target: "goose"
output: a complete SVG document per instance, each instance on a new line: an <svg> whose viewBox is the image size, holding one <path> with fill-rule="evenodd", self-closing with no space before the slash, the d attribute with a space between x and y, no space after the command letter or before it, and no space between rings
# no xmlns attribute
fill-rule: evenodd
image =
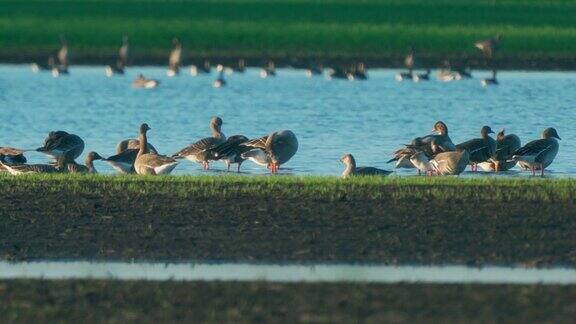
<svg viewBox="0 0 576 324"><path fill-rule="evenodd" d="M478 41L474 43L474 46L482 51L485 56L490 59L495 55L496 51L500 48L500 44L501 40L502 39L501 34L498 33L495 37L490 39Z"/></svg>
<svg viewBox="0 0 576 324"><path fill-rule="evenodd" d="M247 66L246 61L245 59L239 59L236 65L234 66L233 67L233 71L241 73L245 72Z"/></svg>
<svg viewBox="0 0 576 324"><path fill-rule="evenodd" d="M310 77L323 74L323 65L320 63L314 64L316 63L311 63L305 71L306 76L309 77Z"/></svg>
<svg viewBox="0 0 576 324"><path fill-rule="evenodd" d="M134 168L137 174L142 175L159 175L168 174L177 166L178 162L172 158L162 155L149 152L147 148L147 131L152 129L145 123L140 126L140 135L139 139L140 145L134 165Z"/></svg>
<svg viewBox="0 0 576 324"><path fill-rule="evenodd" d="M493 69L491 78L485 78L480 81L482 86L485 87L489 86L490 85L498 85L499 83L496 77L497 72L496 69Z"/></svg>
<svg viewBox="0 0 576 324"><path fill-rule="evenodd" d="M427 73L412 73L412 78L413 82L427 81L430 79L431 69L427 69L426 72Z"/></svg>
<svg viewBox="0 0 576 324"><path fill-rule="evenodd" d="M261 78L266 78L270 76L276 76L276 72L275 65L273 61L269 61L267 64L267 66L261 70L260 74Z"/></svg>
<svg viewBox="0 0 576 324"><path fill-rule="evenodd" d="M494 155L496 151L497 144L495 140L488 135L494 133L489 126L483 126L480 133L481 137L470 140L456 145L456 149L465 150L469 151L469 161L471 165L473 171L477 171L477 164L489 161Z"/></svg>
<svg viewBox="0 0 576 324"><path fill-rule="evenodd" d="M207 150L224 142L226 138L221 129L223 122L220 117L213 117L210 122L210 126L213 136L204 138L196 142L191 144L178 152L172 155L172 157L177 159L184 158L190 161L202 164L204 169L209 169L209 163L210 155Z"/></svg>
<svg viewBox="0 0 576 324"><path fill-rule="evenodd" d="M373 167L357 167L356 162L354 158L351 154L345 154L340 158L340 162L342 162L346 167L341 176L344 179L348 178L352 176L365 176L374 175L387 176L393 172Z"/></svg>
<svg viewBox="0 0 576 324"><path fill-rule="evenodd" d="M134 88L141 88L150 89L155 88L160 84L160 80L150 79L146 79L143 74L139 74L137 78L133 81L132 86Z"/></svg>
<svg viewBox="0 0 576 324"><path fill-rule="evenodd" d="M17 175L37 173L53 173L60 172L57 165L51 164L13 164L7 163L5 155L0 153L0 169L7 171L12 175ZM62 157L59 158L62 159Z"/></svg>
<svg viewBox="0 0 576 324"><path fill-rule="evenodd" d="M438 72L438 80L444 82L457 81L462 79L462 77L459 72L455 71L452 70L450 62L446 59L443 63L442 69Z"/></svg>
<svg viewBox="0 0 576 324"><path fill-rule="evenodd" d="M101 160L111 165L114 169L120 173L125 174L130 174L135 173L134 164L138 155L139 149L127 149L120 152L115 155L104 158ZM151 153L156 154L155 151L150 150L148 145L148 149Z"/></svg>
<svg viewBox="0 0 576 324"><path fill-rule="evenodd" d="M557 140L561 140L555 128L546 128L542 134L542 138L530 142L513 152L510 161L511 162L515 161L519 163L522 168L531 170L533 175L535 175L535 170L541 170L541 176L544 176L544 170L552 163L558 152L559 148L559 144Z"/></svg>
<svg viewBox="0 0 576 324"><path fill-rule="evenodd" d="M258 165L265 166L270 169L272 173L277 173L280 165L281 165L289 161L296 153L298 149L298 141L296 136L291 130L282 130L259 138L251 140L241 145L251 148L241 155L242 158L250 160Z"/></svg>
<svg viewBox="0 0 576 324"><path fill-rule="evenodd" d="M92 162L96 160L100 160L104 159L97 153L92 151L87 154L85 161L85 165L78 164L72 159L67 156L63 164L62 172L73 173L89 173L93 174L97 173L97 172Z"/></svg>
<svg viewBox="0 0 576 324"><path fill-rule="evenodd" d="M512 153L521 147L521 143L520 139L517 135L513 134L505 135L505 130L503 129L497 134L496 145L496 151L489 161L477 164L484 170L497 172L502 171L506 171L510 169L516 165L516 161L507 161L508 157L512 156Z"/></svg>
<svg viewBox="0 0 576 324"><path fill-rule="evenodd" d="M395 75L395 80L399 82L406 80L413 80L413 73L411 72L401 72Z"/></svg>
<svg viewBox="0 0 576 324"><path fill-rule="evenodd" d="M360 62L353 68L353 75L354 79L361 80L367 80L368 78L367 71L366 67L364 63Z"/></svg>
<svg viewBox="0 0 576 324"><path fill-rule="evenodd" d="M140 147L140 143L138 139L125 139L117 144L115 150L116 154L119 154L127 150L128 150L132 149L137 151ZM151 152L155 154L158 154L158 152L155 148L151 143L147 143L147 149Z"/></svg>
<svg viewBox="0 0 576 324"><path fill-rule="evenodd" d="M68 45L66 40L63 35L60 35L61 47L57 53L57 60L58 60L57 64L52 67L52 73L53 77L57 77L61 75L65 75L69 74L68 68L69 64L68 55L69 57Z"/></svg>
<svg viewBox="0 0 576 324"><path fill-rule="evenodd" d="M419 153L426 155L426 151L428 150L427 144L424 144L421 137L417 137L409 144L405 145L405 147L398 150L394 152L394 157L386 162L389 163L396 161L395 168L417 168L418 176L424 170L418 166L412 158L415 155ZM429 155L432 156L437 152L431 152L432 148L437 149L437 146L430 146L430 150Z"/></svg>
<svg viewBox="0 0 576 324"><path fill-rule="evenodd" d="M18 149L10 147L0 147L0 155L5 163L12 164L23 164L27 162L27 160L25 156L24 155L25 150Z"/></svg>
<svg viewBox="0 0 576 324"><path fill-rule="evenodd" d="M247 146L242 145L250 140L246 136L240 135L234 135L227 138L226 141L210 149L209 148L211 159L216 160L223 160L229 172L231 164L237 164L237 172L240 173L241 164L246 160L242 157L242 153L245 153L252 148Z"/></svg>
<svg viewBox="0 0 576 324"><path fill-rule="evenodd" d="M192 76L196 76L199 74L208 74L211 72L211 68L210 61L208 60L204 60L202 65L196 66L198 65L191 65L190 69L190 73Z"/></svg>
<svg viewBox="0 0 576 324"><path fill-rule="evenodd" d="M127 65L128 61L129 45L127 36L124 36L122 40L122 44L118 52L118 58L115 65L110 65L106 67L105 71L107 76L110 77L116 74L120 75L124 74L126 65Z"/></svg>
<svg viewBox="0 0 576 324"><path fill-rule="evenodd" d="M226 85L226 81L224 77L224 66L222 65L218 65L217 68L218 74L218 78L213 82L213 86L214 88L218 88L222 87Z"/></svg>
<svg viewBox="0 0 576 324"><path fill-rule="evenodd" d="M56 160L59 157L66 154L70 154L70 158L75 159L79 157L83 151L85 144L83 140L77 135L68 133L64 131L54 131L50 132L44 142L43 146L36 149L36 151L43 153Z"/></svg>
<svg viewBox="0 0 576 324"><path fill-rule="evenodd" d="M408 70L408 73L412 74L415 64L415 52L414 47L410 47L407 55L404 60L404 64Z"/></svg>
<svg viewBox="0 0 576 324"><path fill-rule="evenodd" d="M52 69L56 66L55 59L54 55L50 55L47 60L46 64L36 63L32 63L31 67L33 72L37 73L41 71L52 71Z"/></svg>
<svg viewBox="0 0 576 324"><path fill-rule="evenodd" d="M167 76L172 77L178 74L180 69L182 52L182 44L178 38L173 38L172 43L173 43L173 47L170 53L169 58L169 65L167 73Z"/></svg>
<svg viewBox="0 0 576 324"><path fill-rule="evenodd" d="M346 68L339 66L335 67L334 66L328 74L327 77L329 80L334 79L347 79L348 77L347 78L348 73Z"/></svg>
<svg viewBox="0 0 576 324"><path fill-rule="evenodd" d="M414 164L419 170L429 175L435 174L444 176L451 175L458 175L462 173L469 163L469 159L470 155L468 151L464 149L459 149L455 151L438 153L433 159L429 159L427 155L423 152L419 152L411 157L411 159Z"/></svg>

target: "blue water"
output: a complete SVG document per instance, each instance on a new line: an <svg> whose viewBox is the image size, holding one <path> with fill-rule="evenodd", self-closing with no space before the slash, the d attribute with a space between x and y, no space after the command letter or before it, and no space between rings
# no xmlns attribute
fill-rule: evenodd
<svg viewBox="0 0 576 324"><path fill-rule="evenodd" d="M228 86L217 90L211 87L215 74L193 77L185 73L175 78L167 78L163 67L131 67L126 76L106 78L103 67L72 67L70 77L53 78L49 73L33 74L28 65L0 65L0 146L31 148L39 147L50 130L65 130L79 135L86 140L86 152L93 150L103 155L113 154L117 142L128 137L136 137L139 124L146 121L151 127L149 139L163 154L172 154L192 142L209 135L208 123L211 116L220 115L224 121L223 129L226 135L243 134L249 137L261 136L280 129L292 129L299 137L300 149L296 156L286 164L284 173L338 175L343 170L338 160L343 153L353 153L359 164L392 169L392 165L385 164L393 151L416 136L428 134L436 120L443 120L448 124L450 135L455 143L477 137L481 126L490 125L496 131L505 127L507 132L519 135L523 143L538 138L545 127L556 127L562 139L559 154L550 168L551 174L557 176L576 175L575 147L576 127L576 74L557 72L503 72L499 74L500 86L485 88L480 87L479 78L490 75L486 71L475 71L475 79L449 83L434 81L418 83L394 81L394 70L370 70L368 82L330 81L324 77L306 78L302 70L280 69L276 78L260 79L258 69L249 69L246 73L227 76ZM140 71L150 78L160 79L162 83L156 90L132 89L131 82ZM184 161L173 172L179 174L196 174L205 172L197 165ZM242 169L248 173L265 173L263 169L246 161ZM114 172L107 164L97 161L96 168L103 173ZM46 160L41 154L30 153L30 162L42 162ZM214 163L214 169L223 169L222 163ZM413 171L402 170L398 174L413 174Z"/></svg>

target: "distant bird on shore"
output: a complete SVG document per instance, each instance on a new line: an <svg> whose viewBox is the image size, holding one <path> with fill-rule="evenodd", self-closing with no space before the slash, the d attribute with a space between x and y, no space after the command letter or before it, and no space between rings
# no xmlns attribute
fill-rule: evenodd
<svg viewBox="0 0 576 324"><path fill-rule="evenodd" d="M430 80L431 69L428 68L425 73L412 73L412 78L413 82L427 81Z"/></svg>
<svg viewBox="0 0 576 324"><path fill-rule="evenodd" d="M245 72L246 68L247 68L247 64L245 59L238 59L237 63L236 64L232 66L233 71L236 72L241 73Z"/></svg>
<svg viewBox="0 0 576 324"><path fill-rule="evenodd" d="M202 165L205 170L209 169L209 165L211 157L210 153L208 150L226 141L226 137L222 131L223 120L219 117L213 117L210 122L210 128L212 133L211 137L203 138L189 145L171 156L174 158L179 159L184 158L192 162L203 164Z"/></svg>
<svg viewBox="0 0 576 324"><path fill-rule="evenodd" d="M521 168L531 170L534 176L536 170L541 170L541 176L544 176L544 171L554 160L559 150L559 144L557 140L561 140L555 128L546 128L542 134L542 138L528 143L524 146L513 152L510 162L517 161Z"/></svg>
<svg viewBox="0 0 576 324"><path fill-rule="evenodd" d="M55 55L49 55L49 56L46 63L45 64L41 63L32 63L31 67L33 72L36 73L44 71L52 71L52 70L56 65Z"/></svg>
<svg viewBox="0 0 576 324"><path fill-rule="evenodd" d="M167 76L172 77L178 75L180 68L182 61L181 63L182 53L182 46L183 48L181 41L177 38L173 38L172 42L173 46L169 56L169 64L167 74Z"/></svg>
<svg viewBox="0 0 576 324"><path fill-rule="evenodd" d="M352 73L353 79L358 80L367 80L368 78L367 69L365 63L361 62L352 66Z"/></svg>
<svg viewBox="0 0 576 324"><path fill-rule="evenodd" d="M442 67L438 73L438 80L444 82L457 81L462 79L462 75L457 71L452 70L450 62L447 60L445 60L442 65Z"/></svg>
<svg viewBox="0 0 576 324"><path fill-rule="evenodd" d="M200 74L207 74L211 73L211 64L209 60L205 59L201 65L191 65L190 69L190 73L192 76L196 76Z"/></svg>
<svg viewBox="0 0 576 324"><path fill-rule="evenodd" d="M143 74L139 74L137 78L133 81L132 86L134 88L142 88L149 89L156 88L160 83L160 81L155 79L149 79L145 78Z"/></svg>
<svg viewBox="0 0 576 324"><path fill-rule="evenodd" d="M502 38L500 33L499 33L493 38L479 41L475 43L474 44L475 47L481 50L485 57L489 59L493 59L497 51L500 47L501 40Z"/></svg>
<svg viewBox="0 0 576 324"><path fill-rule="evenodd" d="M311 77L324 74L323 73L323 67L322 63L309 63L307 68L305 70L305 74L307 77Z"/></svg>
<svg viewBox="0 0 576 324"><path fill-rule="evenodd" d="M170 174L179 162L174 159L163 155L159 155L151 152L147 149L147 131L152 129L145 123L140 126L140 134L139 139L140 147L137 154L137 157L134 163L134 168L137 174L142 175L157 175Z"/></svg>
<svg viewBox="0 0 576 324"><path fill-rule="evenodd" d="M59 50L57 54L57 64L52 67L52 74L55 78L61 75L66 75L70 73L68 69L69 65L69 52L68 45L67 41L63 35L60 35L61 48Z"/></svg>
<svg viewBox="0 0 576 324"><path fill-rule="evenodd" d="M373 167L357 167L356 162L354 158L351 154L345 154L339 159L346 167L341 176L344 179L348 178L352 176L387 176L393 172Z"/></svg>
<svg viewBox="0 0 576 324"><path fill-rule="evenodd" d="M276 70L275 65L273 61L268 61L268 62L264 68L260 71L260 74L261 78L267 78L272 76L276 76Z"/></svg>
<svg viewBox="0 0 576 324"><path fill-rule="evenodd" d="M224 66L220 64L217 67L218 76L216 80L213 83L213 87L216 88L220 88L226 85L226 81L224 75Z"/></svg>
<svg viewBox="0 0 576 324"><path fill-rule="evenodd" d="M77 135L69 133L65 131L53 131L55 132L50 132L44 142L43 146L35 150L42 153L43 153L56 160L60 157L66 155L72 159L78 158L84 150L85 144L83 140Z"/></svg>
<svg viewBox="0 0 576 324"><path fill-rule="evenodd" d="M298 149L298 141L296 136L291 130L281 130L259 138L251 140L241 145L249 147L251 149L242 154L242 158L250 160L258 165L265 166L273 173L277 173L280 166L281 165L289 161L296 153Z"/></svg>
<svg viewBox="0 0 576 324"><path fill-rule="evenodd" d="M17 165L26 163L28 161L24 155L24 150L8 147L0 147L0 162L11 165ZM0 172L7 171L7 169L0 165Z"/></svg>
<svg viewBox="0 0 576 324"><path fill-rule="evenodd" d="M497 73L497 71L498 70L494 69L492 71L492 77L490 78L485 78L480 81L482 86L485 87L489 86L490 85L498 85L499 83L496 77Z"/></svg>
<svg viewBox="0 0 576 324"><path fill-rule="evenodd" d="M107 76L110 77L116 74L120 75L124 74L126 65L127 66L128 63L129 47L128 36L123 36L122 43L119 49L118 53L118 57L115 65L110 65L106 67L105 71Z"/></svg>
<svg viewBox="0 0 576 324"><path fill-rule="evenodd" d="M472 171L477 171L477 164L489 161L494 155L496 151L497 144L495 140L488 135L494 133L489 126L483 126L480 131L481 137L473 139L456 145L456 150L467 150L469 153L469 162L472 168Z"/></svg>
<svg viewBox="0 0 576 324"><path fill-rule="evenodd" d="M327 77L329 80L334 79L347 79L347 75L348 73L347 69L341 66L335 66L331 68L327 76Z"/></svg>

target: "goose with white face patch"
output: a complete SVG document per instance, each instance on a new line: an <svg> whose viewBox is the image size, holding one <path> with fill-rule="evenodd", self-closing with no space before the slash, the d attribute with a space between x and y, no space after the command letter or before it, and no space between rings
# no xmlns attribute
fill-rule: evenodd
<svg viewBox="0 0 576 324"><path fill-rule="evenodd" d="M140 135L139 139L140 143L140 147L134 164L134 168L137 174L144 175L158 175L169 174L177 166L178 162L172 158L165 156L152 153L147 150L147 131L152 129L145 123L140 126Z"/></svg>

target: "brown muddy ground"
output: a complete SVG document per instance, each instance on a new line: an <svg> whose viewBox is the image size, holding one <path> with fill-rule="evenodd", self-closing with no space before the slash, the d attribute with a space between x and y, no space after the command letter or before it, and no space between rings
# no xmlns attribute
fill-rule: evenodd
<svg viewBox="0 0 576 324"><path fill-rule="evenodd" d="M522 264L530 266L547 265L576 265L576 210L572 199L546 202L516 200L503 202L488 200L448 199L364 199L359 195L343 195L338 199L304 196L299 198L278 196L273 194L212 196L199 194L177 197L164 193L149 191L141 193L112 189L91 193L77 193L63 189L21 190L4 190L0 196L0 258L11 260L50 259L149 260L211 260L280 262L284 261L345 262L373 262L389 264Z"/></svg>
<svg viewBox="0 0 576 324"><path fill-rule="evenodd" d="M571 323L576 317L576 286L506 285L363 284L281 283L186 282L54 281L15 280L11 281L0 281L0 321L4 323L41 322L96 322L119 323L133 322L144 323L191 322L226 323L274 323L278 322L349 323L353 322L374 323L404 322L409 323L465 323L507 322L524 323Z"/></svg>

